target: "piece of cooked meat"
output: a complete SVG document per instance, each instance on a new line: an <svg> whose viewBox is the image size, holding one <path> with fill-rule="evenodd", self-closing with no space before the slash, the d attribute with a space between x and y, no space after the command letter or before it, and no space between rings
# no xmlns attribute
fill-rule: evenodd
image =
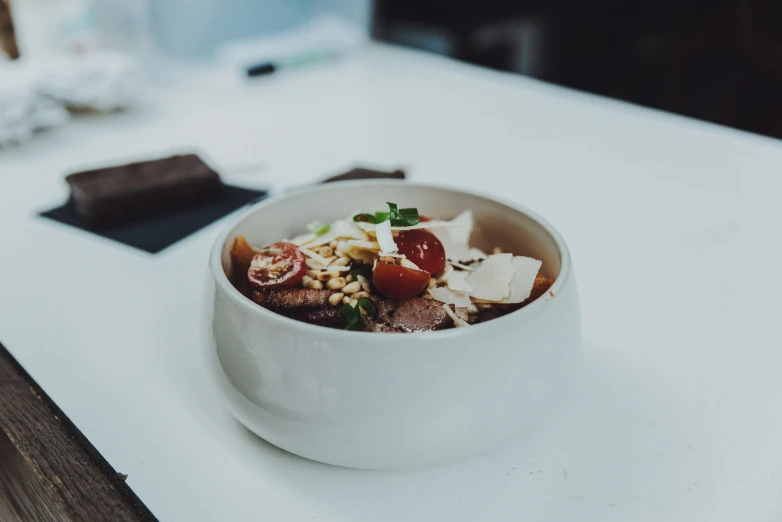
<svg viewBox="0 0 782 522"><path fill-rule="evenodd" d="M331 290L323 290L304 288L277 288L263 291L256 290L252 294L252 300L258 304L267 308L274 309L282 309L316 307L327 306L329 297L335 292Z"/></svg>
<svg viewBox="0 0 782 522"><path fill-rule="evenodd" d="M277 310L280 314L293 319L316 325L334 328L344 328L348 323L347 318L340 314L339 309L328 305L317 307L286 309Z"/></svg>
<svg viewBox="0 0 782 522"><path fill-rule="evenodd" d="M443 308L443 303L434 299L413 298L405 300L388 300L380 301L376 304L377 312L377 320L397 330L408 332L416 332L437 330L452 326L452 320Z"/></svg>
<svg viewBox="0 0 782 522"><path fill-rule="evenodd" d="M405 331L392 328L392 327L368 317L365 318L366 327L364 331L371 332L379 332L398 333L402 333Z"/></svg>
<svg viewBox="0 0 782 522"><path fill-rule="evenodd" d="M530 296L523 304L528 304L535 300L539 297L543 295L554 283L554 279L549 278L538 274L536 277Z"/></svg>

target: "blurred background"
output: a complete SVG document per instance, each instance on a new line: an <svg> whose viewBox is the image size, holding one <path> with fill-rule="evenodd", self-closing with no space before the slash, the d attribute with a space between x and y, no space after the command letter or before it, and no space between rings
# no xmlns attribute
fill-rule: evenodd
<svg viewBox="0 0 782 522"><path fill-rule="evenodd" d="M8 57L33 57L65 49L80 50L98 46L132 53L144 63L161 58L195 61L251 56L253 47L231 46L232 42L248 42L273 37L276 43L287 33L295 33L297 43L312 35L308 44L299 43L299 49L343 50L366 37L425 50L486 67L521 74L562 85L778 138L782 137L782 48L782 3L777 0L659 0L655 2L496 0L183 0L0 0L0 44Z"/></svg>

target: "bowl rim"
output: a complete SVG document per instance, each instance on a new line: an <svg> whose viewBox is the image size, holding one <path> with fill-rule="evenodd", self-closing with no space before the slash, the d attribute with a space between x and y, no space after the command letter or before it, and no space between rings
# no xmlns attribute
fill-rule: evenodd
<svg viewBox="0 0 782 522"><path fill-rule="evenodd" d="M258 305L239 292L228 279L222 264L222 251L229 235L243 220L260 209L303 194L338 187L371 187L394 186L419 187L454 192L485 199L505 206L528 217L538 224L553 238L561 257L561 265L559 274L548 291L555 297L572 277L572 264L569 249L560 233L545 219L525 206L475 190L457 188L435 183L420 183L403 180L370 180L343 181L335 183L307 185L284 191L247 207L225 225L213 244L209 262L210 272L215 283L228 299L265 319L290 328L297 328L313 334L343 338L398 342L413 337L417 339L444 339L455 336L461 337L490 333L489 329L510 326L509 321L519 323L534 317L552 305L553 299L538 299L519 310L487 322L460 328L450 328L436 331L406 333L402 336L395 332L374 332L352 331L324 327L289 318Z"/></svg>

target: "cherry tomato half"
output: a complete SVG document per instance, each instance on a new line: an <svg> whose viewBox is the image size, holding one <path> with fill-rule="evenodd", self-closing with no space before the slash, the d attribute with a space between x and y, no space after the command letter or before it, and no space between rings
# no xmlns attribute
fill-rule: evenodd
<svg viewBox="0 0 782 522"><path fill-rule="evenodd" d="M421 269L435 275L444 271L446 264L445 250L442 244L435 235L426 230L420 229L401 231L395 239L400 254L404 254L410 261L414 263Z"/></svg>
<svg viewBox="0 0 782 522"><path fill-rule="evenodd" d="M252 286L259 289L266 289L281 286L292 287L297 285L302 279L306 271L305 256L295 244L280 242L265 247L252 258L248 272L248 278Z"/></svg>
<svg viewBox="0 0 782 522"><path fill-rule="evenodd" d="M427 285L431 275L427 271L413 269L389 263L377 263L373 271L373 282L378 291L390 298L399 300L413 298L422 291Z"/></svg>

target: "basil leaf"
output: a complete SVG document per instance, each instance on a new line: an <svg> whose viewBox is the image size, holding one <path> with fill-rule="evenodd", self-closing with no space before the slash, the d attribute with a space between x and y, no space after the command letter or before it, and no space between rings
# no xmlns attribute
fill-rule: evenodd
<svg viewBox="0 0 782 522"><path fill-rule="evenodd" d="M345 329L348 330L363 330L366 328L366 324L358 307L352 307L349 303L345 303L339 313L348 319L348 323Z"/></svg>
<svg viewBox="0 0 782 522"><path fill-rule="evenodd" d="M364 308L368 315L374 316L376 312L375 304L369 298L363 298L358 301L357 306ZM359 312L360 314L360 309Z"/></svg>
<svg viewBox="0 0 782 522"><path fill-rule="evenodd" d="M358 275L361 275L371 281L372 275L372 268L368 265L362 265L352 270L351 273L356 280Z"/></svg>
<svg viewBox="0 0 782 522"><path fill-rule="evenodd" d="M393 215L389 212L376 212L375 215L375 224L378 224L383 222L390 218Z"/></svg>

